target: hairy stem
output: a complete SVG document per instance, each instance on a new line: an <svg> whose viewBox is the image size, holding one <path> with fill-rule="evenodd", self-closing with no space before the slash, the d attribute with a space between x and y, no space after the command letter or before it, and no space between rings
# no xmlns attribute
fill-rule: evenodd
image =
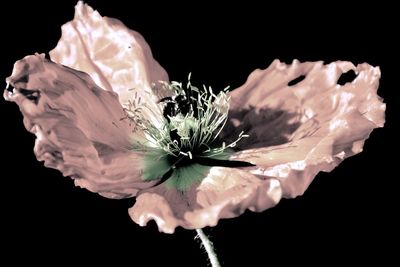
<svg viewBox="0 0 400 267"><path fill-rule="evenodd" d="M212 242L211 242L205 234L202 229L196 229L197 234L196 238L200 238L205 249L207 253L212 267L219 267L221 266L219 262L216 254L214 250Z"/></svg>

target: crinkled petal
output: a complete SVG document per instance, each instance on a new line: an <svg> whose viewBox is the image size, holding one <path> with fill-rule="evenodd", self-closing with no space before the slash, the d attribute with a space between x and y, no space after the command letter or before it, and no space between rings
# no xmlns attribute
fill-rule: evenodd
<svg viewBox="0 0 400 267"><path fill-rule="evenodd" d="M361 64L356 67L351 63L340 61L325 65L321 62L311 62L301 63L295 60L290 66L275 60L267 70L257 70L252 73L245 84L231 93L232 108L231 112L235 118L233 129L239 131L247 128L251 138L239 144L242 151L236 153L230 159L248 161L258 166L246 169L250 172L261 177L273 177L279 179L282 184L284 197L293 197L303 194L317 173L321 171L330 171L345 158L361 152L365 141L374 128L383 127L384 119L385 105L377 94L380 75L380 69L366 64ZM354 80L341 86L337 82L341 74L353 69L357 75ZM291 87L288 83L301 75L306 76L303 80Z"/></svg>
<svg viewBox="0 0 400 267"><path fill-rule="evenodd" d="M168 76L165 70L154 59L149 46L140 34L127 28L123 23L116 19L103 17L89 6L80 1L76 6L74 19L62 26L62 36L57 45L50 53L51 59L56 62L87 73L92 77L96 84L105 89L118 93L120 101L124 105L131 101L135 93L150 107L145 112L153 111L147 115L156 122L157 115L161 115L160 109L156 103L161 97L165 96L168 92L162 91L161 87L156 90L151 87L152 83L160 81L168 81Z"/></svg>
<svg viewBox="0 0 400 267"><path fill-rule="evenodd" d="M155 220L158 226L160 231L167 233L173 233L177 226L181 226L187 229L193 229L202 228L206 226L215 226L220 218L230 218L235 217L241 214L247 209L254 211L261 211L276 205L281 198L281 190L279 181L275 179L269 179L259 178L245 171L237 169L220 167L212 167L206 177L199 186L194 186L184 192L178 191L173 188L168 188L162 184L153 188L140 192L137 197L135 205L129 210L129 214L135 222L144 227L149 220Z"/></svg>
<svg viewBox="0 0 400 267"><path fill-rule="evenodd" d="M5 90L4 95L5 99L17 103L24 117L24 124L27 130L35 134L37 138L35 144L34 151L38 160L44 161L45 166L60 170L66 176L70 176L75 180L75 184L107 197L118 198L134 196L138 190L149 187L153 183L147 183L141 180L142 166L142 155L131 152L132 135L139 140L141 135L134 130L127 120L121 119L126 116L116 93L99 88L87 74L68 68L47 60L43 55L35 55L26 57L16 62L12 74L6 81L14 87L12 92Z"/></svg>
<svg viewBox="0 0 400 267"><path fill-rule="evenodd" d="M178 225L190 229L216 225L220 218L230 218L242 214L245 210L262 211L273 206L283 197L293 197L303 194L317 173L321 171L330 171L345 158L361 151L365 140L374 128L383 126L385 106L377 94L380 70L364 63L356 67L348 62L337 62L325 65L321 62L311 62L301 63L295 60L290 66L275 60L267 70L257 70L251 74L245 84L231 93L230 121L222 134L224 141L235 140L242 130L251 136L238 142L239 148L244 150L231 155L231 160L249 161L257 166L242 168L231 168L213 167L207 176L200 184L183 193L167 188L162 185L139 192L136 203L130 210L131 218L140 225L145 225L150 220L155 220L160 230L171 234ZM353 82L340 86L337 81L341 74L352 69L359 75ZM304 81L288 87L289 82L301 75L305 75Z"/></svg>

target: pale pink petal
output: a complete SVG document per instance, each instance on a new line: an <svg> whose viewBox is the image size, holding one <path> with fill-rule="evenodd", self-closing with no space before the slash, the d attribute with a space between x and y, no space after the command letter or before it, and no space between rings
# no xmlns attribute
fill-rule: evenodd
<svg viewBox="0 0 400 267"><path fill-rule="evenodd" d="M374 128L383 126L385 106L377 94L378 83L380 75L380 70L363 63L356 67L347 62L338 62L326 65L321 62L300 63L296 60L290 66L275 60L270 67L264 71L258 70L251 74L246 84L231 93L232 99L230 114L231 120L223 134L223 140L236 139L241 130L249 133L250 137L239 142L239 148L244 150L234 154L230 159L252 162L256 167L238 168L229 168L213 167L198 187L194 186L188 191L182 192L167 188L163 185L139 192L136 203L130 210L131 218L140 225L146 225L149 220L155 220L160 230L167 233L172 233L178 225L190 229L216 225L219 219L238 216L248 209L255 211L262 211L273 206L283 197L294 197L302 194L318 172L331 170L346 157L359 153L362 149L365 140ZM341 86L336 83L341 73L353 69L358 73L358 77L351 83ZM300 75L306 75L305 79L293 87L287 84Z"/></svg>
<svg viewBox="0 0 400 267"><path fill-rule="evenodd" d="M154 103L167 93L158 88L157 92L151 88L151 84L160 81L168 81L168 76L166 72L154 59L149 46L141 35L137 32L129 29L123 23L116 19L103 17L89 6L80 1L76 6L74 19L62 26L62 36L56 47L50 53L51 59L56 62L87 73L92 77L96 84L105 89L118 93L121 104L127 104L133 97L137 93L150 108L143 112L153 111L156 115L148 114L149 119L153 119L157 114L161 116L161 112L159 106Z"/></svg>
<svg viewBox="0 0 400 267"><path fill-rule="evenodd" d="M12 74L7 80L14 88L12 92L5 90L4 95L5 99L17 103L24 117L24 124L27 130L35 134L37 138L34 150L38 160L45 162L45 166L60 170L66 176L70 176L75 180L75 184L107 197L118 198L134 196L139 189L150 187L154 183L146 183L141 180L142 164L141 156L131 151L132 136L139 140L142 136L137 132L133 133L133 129L127 120L121 120L125 115L116 93L99 88L87 74L60 65L47 60L41 54L27 57L16 62Z"/></svg>
<svg viewBox="0 0 400 267"><path fill-rule="evenodd" d="M231 93L232 108L231 112L234 118L234 130L238 131L248 128L251 138L239 144L240 149L246 149L237 153L230 159L247 161L257 165L246 170L261 177L273 177L281 180L284 197L293 197L303 194L315 176L320 171L330 171L345 158L358 153L362 151L364 142L374 128L383 127L385 106L377 94L380 75L380 69L366 64L361 64L356 67L350 62L336 62L326 65L321 62L311 62L301 63L295 60L290 66L275 60L267 70L257 70L252 73L245 84ZM336 83L342 73L353 69L358 75L353 82L341 86ZM293 86L288 86L288 82L303 74L306 79Z"/></svg>
<svg viewBox="0 0 400 267"><path fill-rule="evenodd" d="M176 227L179 226L190 229L202 228L206 226L214 226L218 223L219 219L236 217L241 214L247 209L254 211L262 211L275 205L281 198L281 190L279 181L275 179L261 179L245 171L237 169L220 167L212 167L206 177L199 186L194 186L184 192L178 191L173 188L168 188L162 184L156 187L140 192L137 197L135 205L129 210L129 214L135 222L144 227L149 220L155 220L160 231L167 233L173 233Z"/></svg>

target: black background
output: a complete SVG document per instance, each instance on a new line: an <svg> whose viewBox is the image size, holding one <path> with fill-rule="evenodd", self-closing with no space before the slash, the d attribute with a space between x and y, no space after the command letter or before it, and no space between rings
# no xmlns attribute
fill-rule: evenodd
<svg viewBox="0 0 400 267"><path fill-rule="evenodd" d="M244 83L249 73L256 68L266 68L276 57L289 64L293 59L306 60L348 60L357 63L367 62L381 67L382 77L379 93L387 104L387 122L385 128L374 131L365 145L363 153L348 159L332 172L319 174L303 197L292 200L282 200L278 206L262 213L247 212L238 218L220 221L217 227L205 229L214 242L223 266L263 266L315 264L321 266L332 264L360 264L377 262L381 266L394 259L395 246L390 243L398 241L398 222L394 217L398 213L396 184L399 177L396 161L398 152L395 126L399 123L396 93L399 89L395 63L399 60L397 36L399 23L391 12L396 8L364 4L353 7L332 1L316 6L284 4L278 8L267 3L265 7L248 2L240 4L225 4L220 7L210 4L165 4L149 3L145 6L131 1L86 1L103 15L119 18L129 27L141 33L150 45L154 56L168 72L172 80L185 80L188 73L192 71L193 82L220 88L230 85L234 88ZM1 108L2 159L1 163L1 259L20 263L61 265L68 260L80 265L83 261L94 264L110 262L110 265L141 266L207 266L205 255L194 240L195 232L179 229L172 235L159 233L154 222L141 228L130 220L127 210L135 200L109 200L74 186L70 179L36 161L33 151L34 136L24 129L20 112L15 104L0 100ZM1 80L11 73L13 62L33 52L47 52L55 46L60 36L60 26L73 18L74 1L34 1L30 4L15 1L1 7Z"/></svg>

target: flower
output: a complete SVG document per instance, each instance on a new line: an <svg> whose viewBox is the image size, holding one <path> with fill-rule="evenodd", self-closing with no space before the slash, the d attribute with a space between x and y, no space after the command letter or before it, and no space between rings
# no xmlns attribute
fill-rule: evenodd
<svg viewBox="0 0 400 267"><path fill-rule="evenodd" d="M34 149L37 159L44 162L45 166L57 169L74 179L76 185L109 198L136 197L136 202L129 212L132 219L143 227L150 220L155 220L161 232L171 233L179 226L190 229L216 225L219 219L236 217L247 209L260 212L277 204L282 197L290 198L302 195L319 171L330 171L345 158L361 152L364 142L374 128L383 126L385 106L377 94L380 70L365 63L355 66L351 63L338 61L326 65L322 62L300 62L296 60L290 65L275 60L267 69L253 71L244 85L227 94L222 93L212 96L209 105L211 110L215 109L219 124L205 123L202 116L195 116L195 107L188 113L180 112L165 114L167 102L176 107L181 91L191 88L168 82L167 72L152 58L150 49L141 35L128 29L118 20L104 17L80 1L76 7L75 19L62 27L62 39L50 53L51 61L38 54L26 57L15 63L12 75L6 80L11 86L4 91L4 98L18 104L24 116L25 127L37 136ZM208 163L179 165L166 176L171 167L169 152L185 160L198 156L193 153L195 143L203 153L224 151L226 147L235 148L213 156ZM187 142L201 123L215 128L207 132L207 142ZM337 85L340 75L352 69L358 74L352 83ZM208 151L202 144L208 145L214 137L224 142ZM306 78L295 85L287 85L302 74ZM242 139L243 132L251 137ZM174 131L175 139L170 135Z"/></svg>

